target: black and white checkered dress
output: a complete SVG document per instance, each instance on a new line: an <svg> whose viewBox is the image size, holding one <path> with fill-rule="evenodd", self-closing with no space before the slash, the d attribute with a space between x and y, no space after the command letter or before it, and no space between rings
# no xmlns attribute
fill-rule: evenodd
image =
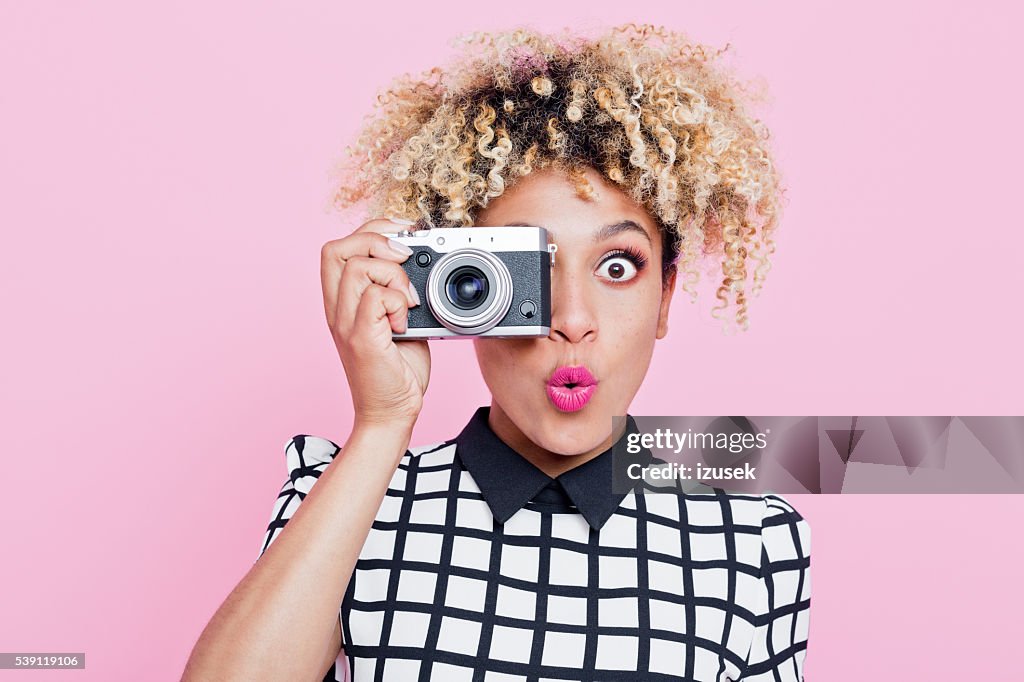
<svg viewBox="0 0 1024 682"><path fill-rule="evenodd" d="M487 423L488 407L480 408L456 439L407 451L393 477L361 553L340 610L344 651L325 679L354 682L428 680L479 682L565 680L801 681L807 643L810 589L808 524L785 499L776 495L611 493L611 450L552 480L497 438ZM292 437L285 448L290 475L277 499L260 554L271 544L339 449L331 440L308 435Z"/></svg>

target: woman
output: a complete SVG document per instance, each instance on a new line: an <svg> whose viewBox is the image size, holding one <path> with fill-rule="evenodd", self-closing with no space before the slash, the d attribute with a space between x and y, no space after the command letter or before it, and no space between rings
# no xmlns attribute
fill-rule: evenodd
<svg viewBox="0 0 1024 682"><path fill-rule="evenodd" d="M381 114L367 125L336 199L342 207L369 197L377 216L347 237L324 244L321 269L326 316L352 391L354 428L342 447L324 438L297 435L286 446L290 475L278 499L261 556L214 616L192 653L185 679L345 679L345 667L353 680L648 680L800 680L805 656L809 602L809 529L799 514L779 496L612 494L611 448L637 425L611 431L612 417L625 414L647 371L656 341L664 337L680 263L693 296L698 256L717 250L723 254L722 309L732 302L740 326L746 326L745 278L749 249L766 259L777 217L778 187L761 126L744 114L736 85L712 66L712 58L674 33L630 25L596 40L554 38L526 31L472 37L473 51L451 70L399 82L381 99ZM551 274L551 328L548 337L473 339L477 361L492 398L451 441L409 449L409 441L429 380L428 342L392 339L406 329L407 310L422 303L401 266L409 251L386 236L416 222L421 226L544 226L559 250ZM754 273L755 290L768 267L766 261Z"/></svg>

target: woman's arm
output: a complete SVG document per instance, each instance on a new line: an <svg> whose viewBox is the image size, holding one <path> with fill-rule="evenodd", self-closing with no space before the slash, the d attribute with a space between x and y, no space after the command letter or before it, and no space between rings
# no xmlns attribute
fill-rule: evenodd
<svg viewBox="0 0 1024 682"><path fill-rule="evenodd" d="M413 424L399 422L387 426L376 424L356 427L334 461L327 467L280 534L224 601L202 633L184 670L183 680L320 680L338 654L341 642L338 613L356 562L391 479L408 446Z"/></svg>
<svg viewBox="0 0 1024 682"><path fill-rule="evenodd" d="M281 532L222 604L204 630L186 665L183 680L322 680L325 661L338 655L341 637L335 637L338 614L355 565L388 486L407 448L429 380L430 356L427 341L404 341L397 346L392 335L407 331L408 308L420 304L401 264L413 251L381 234L395 231L395 222L372 219L344 238L327 242L321 249L321 278L327 322L345 370L353 401L355 426L346 444L318 478Z"/></svg>

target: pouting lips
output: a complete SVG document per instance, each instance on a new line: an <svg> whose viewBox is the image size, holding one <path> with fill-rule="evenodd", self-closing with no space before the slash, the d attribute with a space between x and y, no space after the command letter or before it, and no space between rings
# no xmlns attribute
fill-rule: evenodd
<svg viewBox="0 0 1024 682"><path fill-rule="evenodd" d="M560 410L564 412L572 412L580 409L587 404L597 387L597 381L585 366L561 366L552 375L547 384L547 393L553 404Z"/></svg>
<svg viewBox="0 0 1024 682"><path fill-rule="evenodd" d="M572 388L580 386L584 387L592 385L598 382L584 365L577 366L562 366L555 370L547 383L552 386L562 386L568 388Z"/></svg>

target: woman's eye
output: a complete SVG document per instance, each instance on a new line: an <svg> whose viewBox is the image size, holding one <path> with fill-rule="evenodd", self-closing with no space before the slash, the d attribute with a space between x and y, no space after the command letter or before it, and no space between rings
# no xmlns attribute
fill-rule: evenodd
<svg viewBox="0 0 1024 682"><path fill-rule="evenodd" d="M598 269L598 273L606 279L618 282L628 281L635 277L638 271L636 266L627 256L614 256L602 262Z"/></svg>

